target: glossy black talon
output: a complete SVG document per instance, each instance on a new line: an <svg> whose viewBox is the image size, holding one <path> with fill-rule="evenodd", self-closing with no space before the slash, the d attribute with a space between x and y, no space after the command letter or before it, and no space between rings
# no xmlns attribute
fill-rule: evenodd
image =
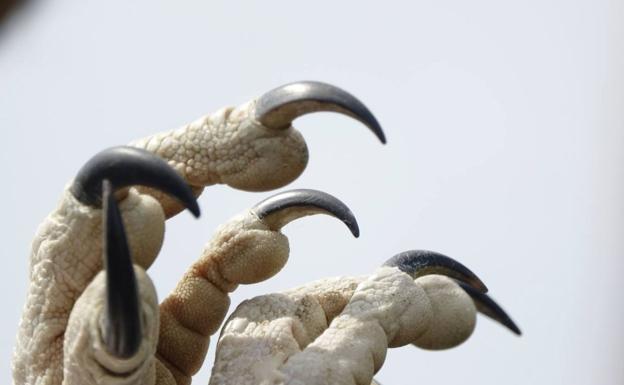
<svg viewBox="0 0 624 385"><path fill-rule="evenodd" d="M129 358L137 352L141 343L142 332L137 285L122 219L113 194L113 187L108 180L103 180L103 184L104 240L104 262L106 273L106 304L105 327L103 335L108 352L120 358Z"/></svg>
<svg viewBox="0 0 624 385"><path fill-rule="evenodd" d="M426 250L411 250L397 254L385 262L383 266L393 266L410 275L415 279L424 275L437 274L448 276L464 282L479 291L484 292L488 290L485 284L470 270L458 261L439 253Z"/></svg>
<svg viewBox="0 0 624 385"><path fill-rule="evenodd" d="M366 106L351 94L339 88L329 84L313 81L301 81L282 86L268 92L259 98L256 105L256 119L267 127L275 129L285 129L289 127L294 119L305 114L322 111L330 111L345 114L359 121L368 127L382 143L386 143L385 135L378 121Z"/></svg>
<svg viewBox="0 0 624 385"><path fill-rule="evenodd" d="M306 189L299 189L279 193L264 200L256 205L250 210L273 229L279 229L288 223L300 217L322 213L333 216L342 221L349 229L355 237L359 237L359 228L356 220L350 209L342 202L331 195L321 191Z"/></svg>
<svg viewBox="0 0 624 385"><path fill-rule="evenodd" d="M518 335L522 334L520 330L503 309L492 299L486 294L476 290L472 287L460 281L457 281L460 286L473 300L478 311L503 325L509 329L514 333Z"/></svg>
<svg viewBox="0 0 624 385"><path fill-rule="evenodd" d="M107 149L95 155L79 170L70 189L73 195L81 202L87 205L98 207L102 204L102 181L107 179L112 185L116 189L133 185L140 185L154 188L162 191L176 198L197 218L200 214L200 210L192 191L183 179L161 158L147 151L127 146L120 146Z"/></svg>

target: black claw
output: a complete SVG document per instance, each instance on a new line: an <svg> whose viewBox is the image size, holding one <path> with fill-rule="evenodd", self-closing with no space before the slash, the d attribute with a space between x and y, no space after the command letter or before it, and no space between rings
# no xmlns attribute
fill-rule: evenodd
<svg viewBox="0 0 624 385"><path fill-rule="evenodd" d="M120 146L107 149L95 155L80 169L71 187L71 192L81 202L88 205L99 207L102 202L102 181L107 178L116 189L133 185L141 185L158 189L176 198L197 217L200 215L200 210L192 191L183 179L161 158L147 151L132 147L124 146Z"/></svg>
<svg viewBox="0 0 624 385"><path fill-rule="evenodd" d="M119 358L129 358L137 352L141 342L142 332L137 285L123 224L113 193L113 186L108 180L104 180L102 184L103 195L104 255L104 262L106 273L106 309L104 339L108 352Z"/></svg>
<svg viewBox="0 0 624 385"><path fill-rule="evenodd" d="M300 116L311 112L328 111L338 112L350 116L366 125L378 138L382 143L386 143L385 135L380 125L374 116L366 106L351 94L337 87L324 83L312 81L301 81L282 86L268 92L259 98L256 107L256 119L267 127L278 129L288 128L293 120Z"/></svg>
<svg viewBox="0 0 624 385"><path fill-rule="evenodd" d="M333 216L342 221L349 229L355 237L359 237L359 228L356 220L350 209L341 201L329 194L320 191L308 189L299 189L279 193L268 198L254 206L251 210L272 229L279 229L293 220L304 216L322 213Z"/></svg>
<svg viewBox="0 0 624 385"><path fill-rule="evenodd" d="M478 311L487 316L500 323L509 329L514 333L518 335L522 334L520 330L517 326L500 306L486 294L479 291L461 281L457 281L460 286L468 295L472 297Z"/></svg>
<svg viewBox="0 0 624 385"><path fill-rule="evenodd" d="M385 262L383 266L393 266L410 275L415 279L421 276L433 274L445 275L464 282L481 292L487 292L487 287L472 271L459 262L451 258L436 252L425 250L411 250L397 254Z"/></svg>

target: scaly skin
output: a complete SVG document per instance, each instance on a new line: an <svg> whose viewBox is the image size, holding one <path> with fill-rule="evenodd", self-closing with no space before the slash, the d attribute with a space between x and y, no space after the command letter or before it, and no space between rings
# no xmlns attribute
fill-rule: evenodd
<svg viewBox="0 0 624 385"><path fill-rule="evenodd" d="M62 384L63 341L68 319L76 301L102 268L101 211L97 205L75 198L75 182L63 195L57 209L48 216L40 226L35 237L30 258L30 287L19 328L13 363L14 380L15 384ZM143 147L161 156L181 174L198 195L207 184L222 183L245 190L262 191L284 186L302 173L308 158L306 146L300 134L290 127L268 127L257 119L280 116L270 111L260 116L254 116L255 100L236 108L223 109L174 132L159 135L134 143L138 148ZM117 192L134 262L144 269L148 268L157 256L163 240L165 218L179 212L182 207L178 202L154 189L142 187ZM311 96L320 98L321 104L331 105L334 94L344 96L334 88L314 83L300 83L297 90L288 89L288 97L295 95L295 101L285 100L284 105L297 107L299 100ZM350 106L355 106L359 112L350 114L362 121L377 123L371 115L364 118L358 117L362 107L351 97L344 106L331 110L350 111ZM282 95L269 101L280 108ZM147 191L159 200L154 199L141 191ZM304 113L316 110L306 107ZM157 366L157 372L163 373L162 367ZM305 92L299 92L303 84ZM328 110L326 106L317 110Z"/></svg>
<svg viewBox="0 0 624 385"><path fill-rule="evenodd" d="M268 191L284 186L296 179L304 170L308 161L308 150L302 135L292 127L292 119L307 113L318 111L333 111L348 115L360 121L369 127L381 142L385 144L385 136L375 118L365 106L351 95L333 86L316 82L299 82L280 87L240 106L223 108L176 130L159 134L133 142L131 145L151 152L166 160L185 180L199 196L205 186L220 183L246 191ZM160 201L168 218L182 209L177 202L152 190L146 190Z"/></svg>
<svg viewBox="0 0 624 385"><path fill-rule="evenodd" d="M159 356L171 371L179 384L190 382L190 377L199 370L204 359L209 343L209 336L215 333L223 321L229 308L230 300L228 295L241 283L259 282L269 278L282 268L288 259L289 249L287 238L279 232L272 231L249 212L232 220L219 229L198 260L190 267L174 290L161 304L161 330L158 350Z"/></svg>
<svg viewBox="0 0 624 385"><path fill-rule="evenodd" d="M279 230L283 225L299 217L323 212L334 215L331 211L306 206L275 209L261 220L255 210L246 211L219 228L196 263L192 265L173 292L162 302L159 311L155 310L156 296L149 278L143 271L153 262L163 239L164 215L158 203L151 197L131 189L119 204L128 230L130 249L134 253L142 301L146 334L142 347L133 357L118 359L104 351L102 337L95 327L101 323L104 294L104 276L101 259L102 237L92 237L97 243L69 242L74 239L86 239L91 234L102 233L101 211L77 202L69 192L63 202L70 202L69 208L62 207L47 220L41 230L44 245L35 244L34 262L41 254L48 257L33 265L35 271L41 270L40 266L50 266L53 273L34 281L45 283L47 287L32 286L23 320L14 363L16 384L103 384L134 383L139 376L145 384L188 384L204 360L210 337L220 326L229 308L229 293L240 284L256 283L271 277L281 270L287 261L289 252L288 240ZM78 266L84 269L68 272L55 268L59 266ZM82 277L80 281L67 285L66 278ZM277 202L291 192L277 194ZM351 216L345 216L342 221L355 221ZM64 235L58 239L49 236L57 233ZM62 222L77 225L59 227ZM51 250L46 244L50 242L55 246ZM83 244L96 250L80 248ZM28 328L35 323L36 331Z"/></svg>
<svg viewBox="0 0 624 385"><path fill-rule="evenodd" d="M476 309L471 298L450 278L436 274L415 279L393 267L381 267L370 277L343 277L319 281L284 293L261 296L242 303L228 320L219 339L216 358L210 384L300 384L313 385L350 384L367 385L371 383L373 374L381 368L388 347L399 347L410 343L430 349L448 348L460 344L470 336L475 326Z"/></svg>
<svg viewBox="0 0 624 385"><path fill-rule="evenodd" d="M165 220L186 206L196 217L200 212L192 195L199 195L205 186L221 182L242 190L263 191L285 186L301 174L309 158L303 137L290 126L294 117L319 110L346 113L367 125L383 143L385 138L375 118L356 98L332 86L308 81L281 87L236 108L226 108L175 131L137 141L134 148L113 148L100 153L84 166L63 195L58 208L41 224L32 246L29 293L20 325L13 366L15 384L68 385L177 385L188 384L204 360L210 336L219 328L229 307L229 293L239 285L259 282L275 275L288 260L288 241L279 229L295 218L322 212L341 219L356 237L359 230L348 208L328 194L307 190L291 191L266 200L224 225L159 308L154 287L145 270L153 263L163 242ZM387 347L411 343L430 349L453 347L467 338L473 330L477 308L519 333L512 321L484 293L487 289L467 268L437 253L410 251L394 257L372 277L329 280L281 295L265 296L242 305L221 336L212 382L223 383L368 384L383 362ZM441 271L460 281L440 276L418 276Z"/></svg>
<svg viewBox="0 0 624 385"><path fill-rule="evenodd" d="M158 337L159 319L157 298L155 289L150 279L140 266L135 265L134 269L139 286L140 298L140 307L142 311L143 329L142 341L137 353L130 358L122 359L107 351L105 344L100 333L105 311L105 271L100 272L92 281L77 301L71 314L65 334L64 353L64 385L112 384L119 385L152 385L156 383L156 366L160 363L155 359Z"/></svg>
<svg viewBox="0 0 624 385"><path fill-rule="evenodd" d="M178 384L189 384L192 376L200 369L209 345L210 336L218 330L229 308L230 300L228 294L240 284L248 284L260 282L270 278L282 269L288 260L289 250L288 239L280 232L272 229L265 221L261 220L252 212L248 211L221 226L200 257L185 274L174 290L160 305L161 323L158 350L159 358L170 371Z"/></svg>
<svg viewBox="0 0 624 385"><path fill-rule="evenodd" d="M30 286L19 329L13 364L14 384L61 384L63 376L63 341L68 319L75 302L102 268L102 225L101 210L87 206L79 202L66 190L57 209L46 218L37 231L31 251ZM131 189L126 198L120 202L120 208L126 225L130 247L135 262L146 270L155 259L162 244L164 233L164 214L158 202L148 195L140 194Z"/></svg>
<svg viewBox="0 0 624 385"><path fill-rule="evenodd" d="M269 129L253 119L255 102L251 101L236 108L225 108L197 120L176 130L155 135L130 144L154 153L166 160L186 181L199 195L205 186L221 183L239 189L250 191L269 191L283 186L294 180L303 172L308 160L308 151L302 135L293 128L282 130ZM182 210L178 203L161 194L154 193L161 203L167 215L171 216Z"/></svg>

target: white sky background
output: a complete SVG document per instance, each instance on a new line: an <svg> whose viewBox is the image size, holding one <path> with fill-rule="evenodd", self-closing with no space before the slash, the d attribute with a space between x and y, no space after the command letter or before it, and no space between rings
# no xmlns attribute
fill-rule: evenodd
<svg viewBox="0 0 624 385"><path fill-rule="evenodd" d="M396 252L417 248L436 250L464 262L488 284L492 296L511 314L525 334L520 338L481 316L474 334L467 343L450 351L428 352L410 346L390 351L378 378L383 384L621 384L624 379L622 265L624 213L622 174L624 135L624 1L558 1L296 2L264 2L64 1L37 2L15 16L0 33L0 110L2 197L1 295L0 346L1 376L10 379L10 358L27 285L27 260L30 241L40 221L54 208L64 186L91 155L104 148L177 127L223 106L242 103L276 86L295 80L312 79L334 83L352 92L369 106L386 130L388 145L382 147L361 123L333 114L310 115L295 122L308 141L311 159L305 174L287 188L316 188L332 193L347 203L358 217L362 234L356 241L339 221L318 216L300 220L284 228L291 241L291 258L285 269L266 283L241 288L232 296L233 304L255 295L282 290L324 277L368 273ZM272 193L244 193L220 186L208 188L200 199L203 216L198 222L185 213L168 222L165 246L150 273L162 299L197 256L217 225ZM214 339L206 364L193 383L207 384L214 352Z"/></svg>

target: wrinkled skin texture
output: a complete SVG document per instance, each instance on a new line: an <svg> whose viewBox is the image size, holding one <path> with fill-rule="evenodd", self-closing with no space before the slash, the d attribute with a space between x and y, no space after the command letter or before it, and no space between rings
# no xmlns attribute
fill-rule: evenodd
<svg viewBox="0 0 624 385"><path fill-rule="evenodd" d="M138 288L141 335L139 348L128 357L112 355L104 340L107 271L103 270L102 209L78 201L67 188L58 206L39 226L30 257L29 291L19 329L13 364L14 384L45 385L103 384L186 385L203 364L211 335L219 329L230 306L229 293L239 285L264 281L279 272L287 261L289 252L288 241L271 220L267 222L248 210L221 227L169 296L159 306L154 287L146 272L159 253L164 238L165 220L181 211L183 206L167 195L144 186L117 190L116 197L123 220ZM385 358L385 348L410 343L429 349L451 348L467 338L474 327L474 304L452 280L437 275L415 279L395 268L385 267L369 277L324 281L279 295L260 297L242 305L222 332L212 383L335 383L369 384ZM278 130L266 127L255 118L256 100L234 108L225 108L174 131L154 136L132 143L165 159L198 196L205 186L220 183L248 191L264 191L284 186L299 176L307 164L308 152L302 136L290 126Z"/></svg>
<svg viewBox="0 0 624 385"><path fill-rule="evenodd" d="M14 383L19 384L61 384L63 380L63 355L64 337L70 314L79 297L102 268L102 210L79 203L66 189L57 209L48 216L40 226L34 239L30 259L30 287L19 328L13 363ZM302 137L295 129L272 130L257 122L253 116L255 100L236 108L226 108L177 130L137 141L134 145L152 151L166 160L191 186L198 196L206 185L225 183L237 188L256 191L268 190L285 185L300 175L307 163L308 153ZM170 373L181 383L188 383L203 359L208 342L207 333L213 333L224 317L229 303L223 296L239 284L262 280L266 271L274 272L280 269L269 262L254 270L258 275L249 277L235 269L245 256L234 253L233 262L206 262L207 257L200 259L197 267L182 279L181 285L188 285L199 275L206 276L210 286L204 289L214 294L209 301L214 309L209 327L204 326L198 330L201 348L193 359L185 357L183 362L194 361L190 364L172 365L167 358L170 351L168 341L182 336L171 331L186 328L180 325L174 327L170 321L172 310L200 297L185 298L186 290L183 286L163 303L161 322L163 361L168 369L159 368L158 373ZM139 188L120 193L119 202L134 262L146 270L155 259L163 242L165 219L179 212L183 208L177 201L153 189ZM280 234L271 236L259 244L252 244L259 239L240 235L232 245L237 248L252 251L264 246L283 262L287 253L287 240ZM193 321L182 316L190 326Z"/></svg>
<svg viewBox="0 0 624 385"><path fill-rule="evenodd" d="M164 227L164 215L158 203L149 195L141 195L132 189L119 205L128 229L137 229L128 232L130 248L134 253L142 303L146 328L146 346L158 346L158 358L154 361L153 350L146 348L127 360L102 359L103 372L153 371L155 364L156 374L149 374L159 384L190 383L190 376L201 368L208 346L209 336L215 332L223 320L229 307L229 293L241 283L253 283L267 279L281 270L288 258L289 249L287 237L277 231L271 230L249 211L233 219L219 229L198 260L189 269L173 292L162 303L159 310L155 308L156 296L148 276L142 271L153 262L162 242ZM101 310L104 295L100 237L92 236L94 242L71 242L101 232L101 211L83 207L68 194L62 205L40 228L42 243L34 242L32 281L40 284L31 286L20 330L14 363L14 379L16 384L49 384L92 383L117 384L112 378L104 377L97 381L85 382L82 372L85 364L72 361L72 356L84 360L85 339L89 336L90 346L102 346L98 332L88 329L102 321ZM77 271L68 271L66 266L78 266ZM60 224L78 222L79 226L64 226ZM135 225L136 221L152 225L142 227ZM42 254L56 258L38 258ZM129 369L133 362L139 366ZM157 334L147 332L159 329Z"/></svg>
<svg viewBox="0 0 624 385"><path fill-rule="evenodd" d="M101 211L82 205L66 190L57 209L40 225L32 247L29 290L20 325L13 367L15 384L61 384L63 377L63 354L64 336L70 314L76 301L102 269L102 224ZM158 202L151 197L132 191L119 203L128 231L128 240L135 263L145 269L151 265L160 249L164 234L164 214Z"/></svg>
<svg viewBox="0 0 624 385"><path fill-rule="evenodd" d="M140 286L143 327L143 336L141 345L138 352L129 359L120 359L109 353L102 341L100 333L105 305L105 272L99 272L77 301L72 311L65 334L64 355L64 377L63 384L74 385L99 383L147 385L156 383L156 365L160 363L153 358L157 348L158 334L158 305L156 293L151 281L143 269L135 264L135 273Z"/></svg>
<svg viewBox="0 0 624 385"><path fill-rule="evenodd" d="M258 297L241 304L229 319L219 340L211 384L303 384L312 385L347 384L367 385L371 383L373 374L381 368L388 347L399 347L410 343L427 349L441 349L459 345L471 335L476 322L476 309L471 298L451 279L444 276L432 275L414 279L395 268L383 267L368 277L343 277L319 281L287 292Z"/></svg>
<svg viewBox="0 0 624 385"><path fill-rule="evenodd" d="M230 304L228 293L232 291L240 284L260 282L276 274L286 263L289 251L288 240L283 234L270 230L250 212L234 219L219 229L196 263L191 266L174 290L161 304L161 322L158 353L162 361L179 384L190 382L190 376L197 372L200 368L208 348L209 336L216 332L224 319Z"/></svg>
<svg viewBox="0 0 624 385"><path fill-rule="evenodd" d="M220 183L239 189L249 191L267 191L286 185L295 179L303 172L308 160L308 150L302 135L294 129L275 130L265 127L254 119L255 102L251 101L236 108L224 108L213 114L205 116L185 126L171 132L160 134L132 143L132 145L153 152L166 160L199 195L205 186ZM168 217L173 215L183 209L177 202L166 196L152 190L147 190L159 199Z"/></svg>

